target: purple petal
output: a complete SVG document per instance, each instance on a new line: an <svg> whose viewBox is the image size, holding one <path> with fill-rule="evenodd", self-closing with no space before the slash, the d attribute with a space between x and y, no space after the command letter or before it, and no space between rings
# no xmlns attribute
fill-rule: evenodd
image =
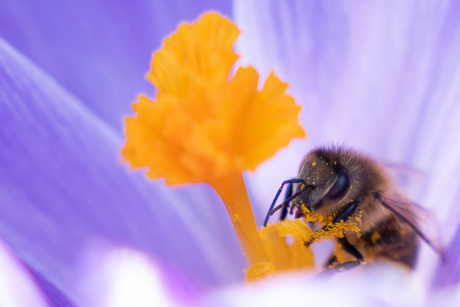
<svg viewBox="0 0 460 307"><path fill-rule="evenodd" d="M116 244L132 247L156 256L159 260L188 274L197 284L208 285L242 278L244 261L224 209L219 199L209 186L201 185L170 189L160 182L147 182L141 174L130 172L125 164L119 165L122 138L48 76L0 39L0 148L0 235L11 248L36 271L65 293L70 299L79 304L73 292L74 281L79 274L76 264L79 260L79 255L89 243L100 238Z"/></svg>
<svg viewBox="0 0 460 307"><path fill-rule="evenodd" d="M460 190L460 103L460 17L460 3L456 1L421 2L417 1L386 1L382 2L350 1L335 2L313 1L256 1L236 0L234 17L242 32L238 47L243 56L241 62L253 64L266 75L271 68L291 85L291 92L303 105L302 121L309 135L307 142L296 142L287 150L281 151L277 158L265 164L249 180L255 191L253 197L266 210L281 181L295 176L297 163L306 152L316 146L327 143L345 144L372 155L383 162L419 170L425 174L424 183L412 192L414 200L436 211L441 227L441 238L450 243L459 224L460 210L457 201ZM428 256L422 255L420 263L431 268L439 259L430 251Z"/></svg>
<svg viewBox="0 0 460 307"><path fill-rule="evenodd" d="M70 92L83 102L94 112L118 130L122 128L122 116L131 113L131 104L139 93L153 93L154 89L145 79L153 51L159 48L163 39L175 30L178 24L183 21L193 21L207 10L216 10L228 16L231 12L231 2L227 1L194 0L150 1L146 0L130 1L117 0L113 1L83 1L69 2L43 1L35 3L20 0L16 1L1 0L0 5L0 36L52 76Z"/></svg>

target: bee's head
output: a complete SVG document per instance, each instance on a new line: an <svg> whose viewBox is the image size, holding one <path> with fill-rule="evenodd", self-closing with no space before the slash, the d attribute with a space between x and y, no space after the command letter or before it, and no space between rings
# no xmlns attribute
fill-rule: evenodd
<svg viewBox="0 0 460 307"><path fill-rule="evenodd" d="M294 205L298 207L304 205L311 211L317 211L329 204L335 204L340 202L346 196L350 189L352 180L350 173L341 163L339 153L332 151L318 149L312 152L305 157L299 173L299 178L304 180L307 185L303 184L298 185L297 191L306 190L293 200Z"/></svg>

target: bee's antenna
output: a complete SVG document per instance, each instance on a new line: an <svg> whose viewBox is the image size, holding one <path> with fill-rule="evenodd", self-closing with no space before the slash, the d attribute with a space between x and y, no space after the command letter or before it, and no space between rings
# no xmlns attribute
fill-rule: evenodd
<svg viewBox="0 0 460 307"><path fill-rule="evenodd" d="M291 200L292 200L302 193L306 191L306 190L310 185L303 179L298 178L294 178L294 179L287 180L282 183L279 189L276 194L274 199L271 205L264 221L264 226L265 228L267 224L270 216L279 209L288 205ZM285 184L292 184L294 183L303 183L300 190L292 195L293 196L288 197L285 201L275 208L274 208L277 200Z"/></svg>
<svg viewBox="0 0 460 307"><path fill-rule="evenodd" d="M286 217L289 212L292 215L293 210L295 206L292 206L288 205L284 207L283 207L282 211L280 215L280 221L285 220ZM291 182L287 187L285 195L285 200L292 196L293 192L293 185ZM289 209L290 206L290 211Z"/></svg>

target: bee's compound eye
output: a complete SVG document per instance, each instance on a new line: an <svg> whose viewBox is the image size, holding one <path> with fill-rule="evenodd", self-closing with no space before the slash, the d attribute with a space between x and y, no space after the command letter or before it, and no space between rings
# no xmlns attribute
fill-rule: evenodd
<svg viewBox="0 0 460 307"><path fill-rule="evenodd" d="M350 177L348 173L343 169L342 169L338 171L338 177L334 184L325 197L329 200L337 200L343 198L348 191L350 187Z"/></svg>

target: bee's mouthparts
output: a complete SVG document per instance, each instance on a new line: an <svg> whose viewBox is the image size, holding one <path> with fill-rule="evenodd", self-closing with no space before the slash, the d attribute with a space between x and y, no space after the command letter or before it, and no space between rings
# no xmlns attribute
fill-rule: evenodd
<svg viewBox="0 0 460 307"><path fill-rule="evenodd" d="M295 214L295 218L298 219L296 218L301 218L305 217L305 215L301 210L297 210Z"/></svg>

